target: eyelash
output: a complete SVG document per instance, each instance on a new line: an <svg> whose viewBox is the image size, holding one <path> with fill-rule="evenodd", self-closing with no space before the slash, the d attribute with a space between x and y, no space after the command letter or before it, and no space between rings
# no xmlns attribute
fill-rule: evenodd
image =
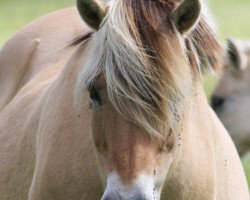
<svg viewBox="0 0 250 200"><path fill-rule="evenodd" d="M93 102L96 102L100 105L102 105L102 100L100 96L95 87L91 87L89 91L89 95L90 97Z"/></svg>

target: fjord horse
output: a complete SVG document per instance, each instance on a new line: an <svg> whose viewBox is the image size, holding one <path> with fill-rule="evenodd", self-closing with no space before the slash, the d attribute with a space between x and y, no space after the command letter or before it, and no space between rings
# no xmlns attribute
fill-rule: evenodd
<svg viewBox="0 0 250 200"><path fill-rule="evenodd" d="M250 53L250 42L245 40L228 39L227 43L226 54L224 61L224 72L219 81L213 93L211 101L212 107L227 130L232 138L241 157L244 157L250 150L250 126L249 122L250 116Z"/></svg>
<svg viewBox="0 0 250 200"><path fill-rule="evenodd" d="M77 0L77 6L83 22L74 8L62 10L42 18L24 28L6 43L0 54L0 200L11 200L126 200L134 199L147 200L181 200L248 200L249 196L245 177L239 157L229 136L207 103L201 83L200 72L203 66L211 66L216 70L221 58L221 48L206 18L205 10L198 0L185 0L181 2L177 0L113 0L102 2L91 0Z"/></svg>

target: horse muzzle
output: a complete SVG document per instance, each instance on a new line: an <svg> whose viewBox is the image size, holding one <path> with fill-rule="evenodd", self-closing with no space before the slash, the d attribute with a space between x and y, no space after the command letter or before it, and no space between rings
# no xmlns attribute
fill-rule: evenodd
<svg viewBox="0 0 250 200"><path fill-rule="evenodd" d="M160 200L160 192L154 189L154 179L149 176L140 176L130 184L123 183L120 179L118 175L116 173L112 173L114 174L109 175L107 181L107 186L103 196L101 200Z"/></svg>

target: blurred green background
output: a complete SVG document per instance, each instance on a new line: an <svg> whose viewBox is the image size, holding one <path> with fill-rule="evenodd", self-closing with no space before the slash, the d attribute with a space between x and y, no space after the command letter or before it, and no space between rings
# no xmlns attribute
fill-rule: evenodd
<svg viewBox="0 0 250 200"><path fill-rule="evenodd" d="M58 9L75 5L75 0L44 0L40 1L34 0L0 0L0 48L8 38L17 31L24 25L30 22L34 19L40 16ZM225 38L230 37L244 38L245 39L250 38L250 26L249 22L250 18L250 0L207 0L209 5L210 9L214 15L214 17L218 23L219 31L221 40L225 42ZM205 88L208 99L213 91L214 86L217 82L211 77L204 77ZM244 164L249 183L250 183L250 161L244 160L243 162Z"/></svg>

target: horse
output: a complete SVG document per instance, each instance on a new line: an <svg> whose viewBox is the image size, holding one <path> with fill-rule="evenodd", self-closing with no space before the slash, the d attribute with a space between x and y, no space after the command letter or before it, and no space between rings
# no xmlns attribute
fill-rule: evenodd
<svg viewBox="0 0 250 200"><path fill-rule="evenodd" d="M227 40L226 56L224 61L225 71L219 81L216 87L211 100L212 106L218 116L229 132L234 142L241 157L242 157L248 153L250 149L250 127L248 124L248 119L250 119L250 113L249 109L250 103L250 96L249 92L250 80L250 41L238 40L231 38Z"/></svg>
<svg viewBox="0 0 250 200"><path fill-rule="evenodd" d="M130 200L134 199L147 200L162 200L166 199L177 200L249 200L249 193L241 162L234 145L226 131L210 107L203 91L201 75L208 68L219 71L223 51L208 19L204 3L197 0L112 0L108 1L88 0L77 0L77 9L73 8L62 10L41 18L25 27L6 43L0 53L0 110L0 200L19 200L90 200Z"/></svg>

